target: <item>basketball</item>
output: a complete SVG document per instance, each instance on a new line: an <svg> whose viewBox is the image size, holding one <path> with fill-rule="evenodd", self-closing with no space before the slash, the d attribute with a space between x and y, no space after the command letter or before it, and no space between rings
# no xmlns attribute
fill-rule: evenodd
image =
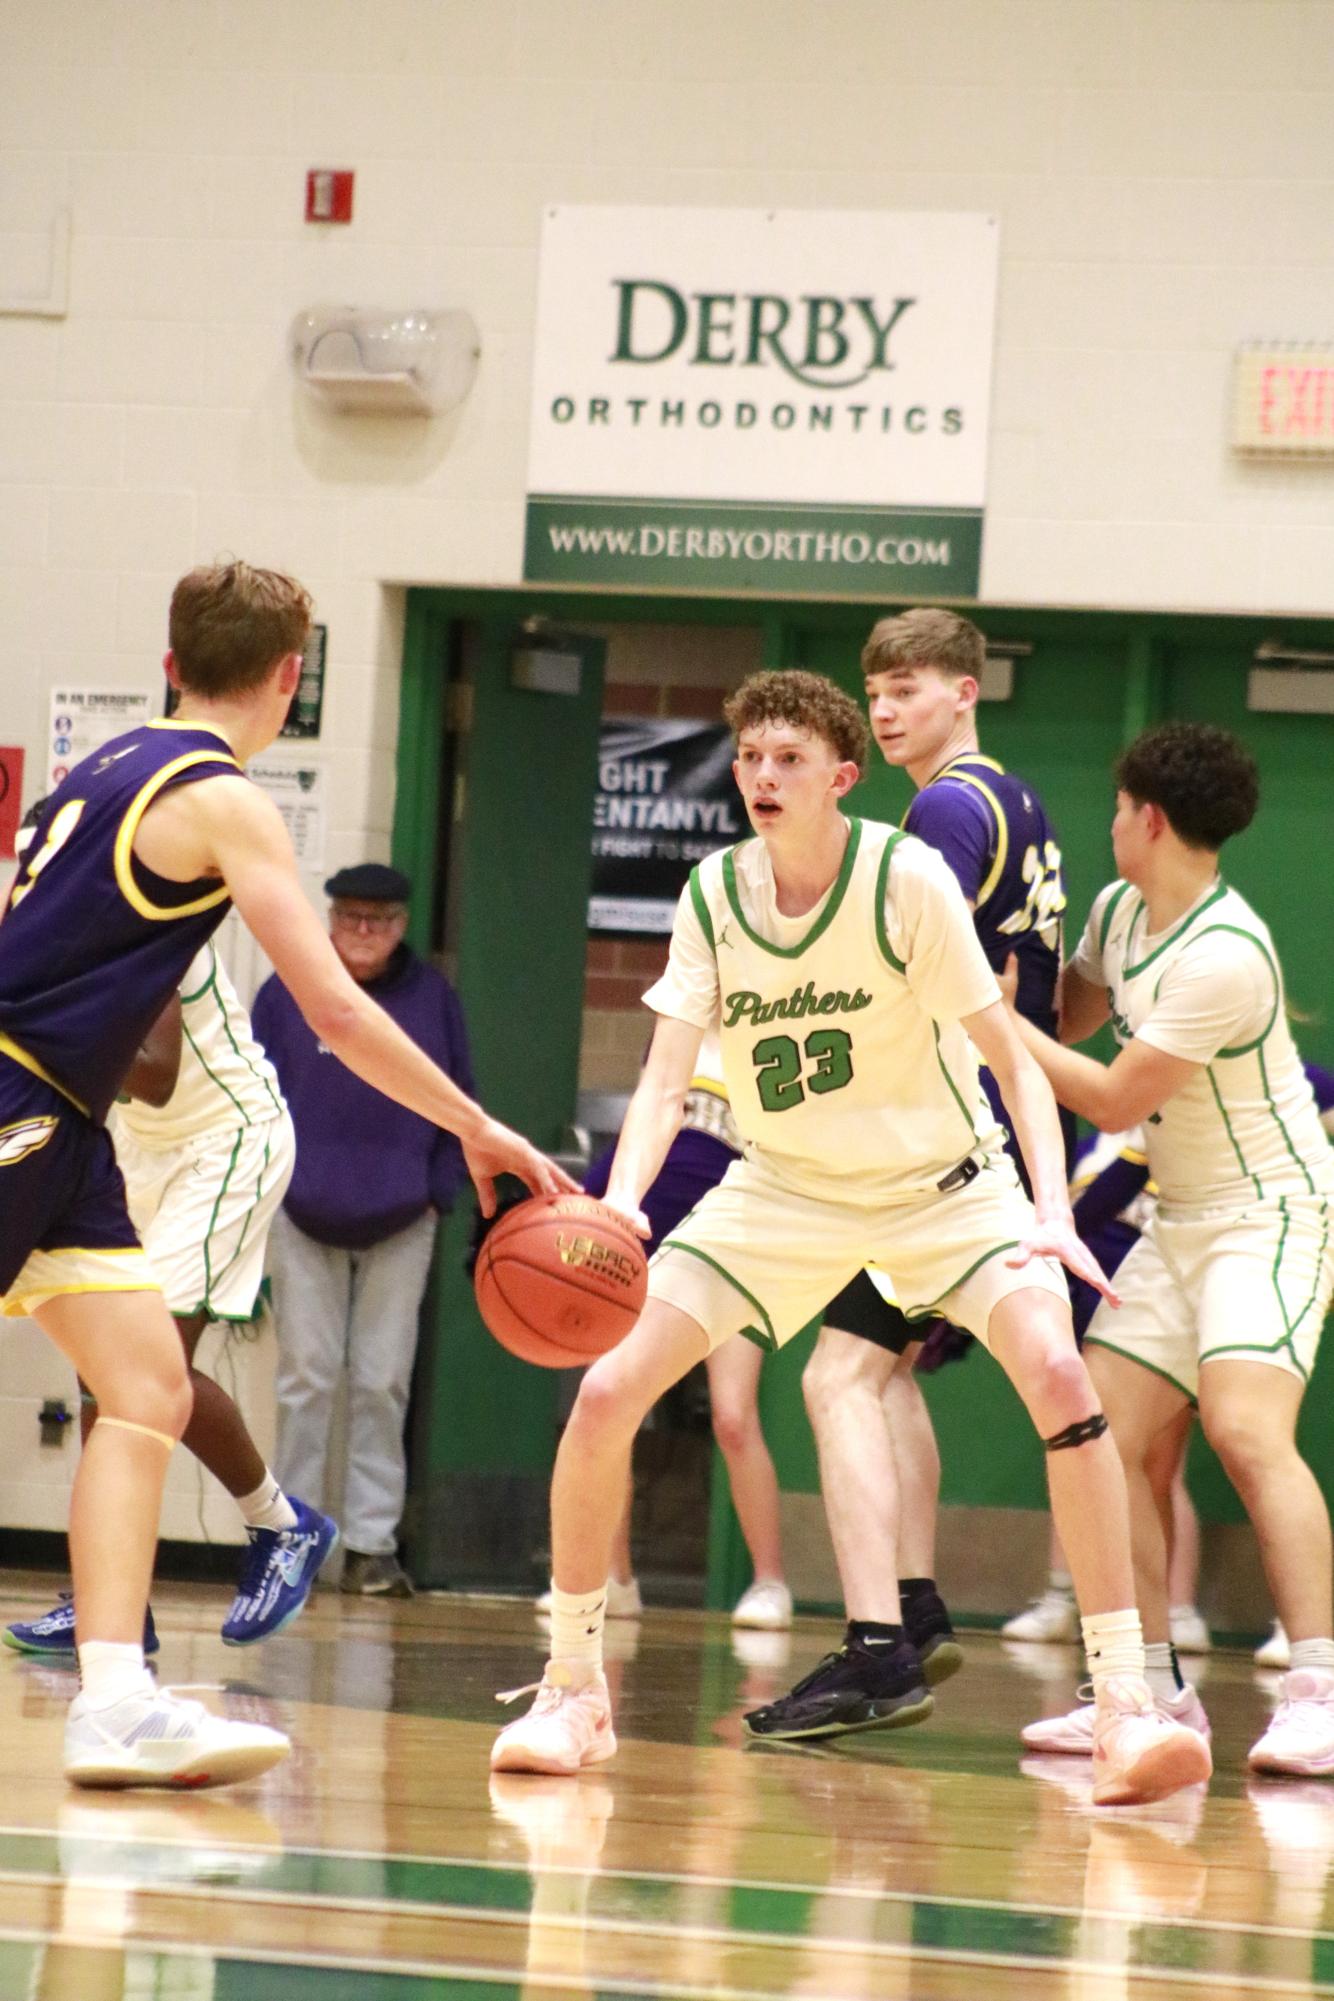
<svg viewBox="0 0 1334 2001"><path fill-rule="evenodd" d="M487 1233L476 1261L475 1288L479 1310L488 1329L503 1346L522 1359L549 1368L581 1367L618 1343L638 1319L646 1297L647 1263L641 1243L627 1219L591 1196L535 1196L514 1207Z"/></svg>

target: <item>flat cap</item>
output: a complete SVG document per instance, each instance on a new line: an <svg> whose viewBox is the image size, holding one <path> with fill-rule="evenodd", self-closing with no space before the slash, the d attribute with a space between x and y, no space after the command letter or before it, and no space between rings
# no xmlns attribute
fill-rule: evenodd
<svg viewBox="0 0 1334 2001"><path fill-rule="evenodd" d="M366 862L341 869L324 883L325 893L332 898L353 899L364 901L406 903L411 896L411 882L407 875L391 866L375 862Z"/></svg>

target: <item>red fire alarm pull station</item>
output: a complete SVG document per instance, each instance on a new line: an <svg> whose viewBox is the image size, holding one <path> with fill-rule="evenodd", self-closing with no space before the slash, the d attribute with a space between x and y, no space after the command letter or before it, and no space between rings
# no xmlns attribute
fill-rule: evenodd
<svg viewBox="0 0 1334 2001"><path fill-rule="evenodd" d="M305 218L308 222L347 223L352 220L354 172L350 170L312 169L307 172Z"/></svg>

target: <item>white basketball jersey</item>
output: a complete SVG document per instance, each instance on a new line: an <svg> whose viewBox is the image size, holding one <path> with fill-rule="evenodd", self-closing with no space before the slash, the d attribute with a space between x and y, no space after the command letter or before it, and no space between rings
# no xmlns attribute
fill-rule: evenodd
<svg viewBox="0 0 1334 2001"><path fill-rule="evenodd" d="M1238 893L1220 880L1163 936L1146 937L1147 910L1143 896L1124 882L1106 889L1096 900L1074 964L1081 977L1106 989L1114 1034L1122 1047L1140 1033L1148 1044L1201 1066L1142 1128L1151 1174L1164 1204L1182 1208L1251 1205L1255 1200L1334 1191L1330 1145L1288 1028L1282 975L1268 928ZM1224 1035L1209 1024L1229 1017L1240 1024Z"/></svg>
<svg viewBox="0 0 1334 2001"><path fill-rule="evenodd" d="M695 919L713 948L718 972L719 1036L729 1101L747 1152L757 1149L790 1185L830 1200L871 1205L915 1198L977 1150L998 1150L1002 1139L978 1080L976 1055L957 1018L993 1002L997 992L957 884L941 859L919 842L881 823L852 820L842 868L824 899L802 920L777 916L772 866L762 840L709 856L693 873L689 894ZM646 999L671 1014L672 967ZM936 1019L927 998L952 1002Z"/></svg>
<svg viewBox="0 0 1334 2001"><path fill-rule="evenodd" d="M116 1106L117 1117L141 1144L153 1148L169 1148L206 1131L265 1123L279 1116L285 1108L275 1070L252 1033L250 1021L210 941L193 959L180 986L183 1041L178 1081L168 1102L158 1109L133 1098Z"/></svg>

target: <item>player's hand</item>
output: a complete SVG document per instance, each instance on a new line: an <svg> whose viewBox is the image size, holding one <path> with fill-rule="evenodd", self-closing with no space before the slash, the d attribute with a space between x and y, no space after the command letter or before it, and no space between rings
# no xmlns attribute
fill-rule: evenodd
<svg viewBox="0 0 1334 2001"><path fill-rule="evenodd" d="M604 1206L614 1211L628 1222L641 1239L647 1240L652 1235L652 1227L645 1213L635 1201L609 1187L602 1200Z"/></svg>
<svg viewBox="0 0 1334 2001"><path fill-rule="evenodd" d="M1097 1260L1078 1236L1071 1222L1044 1222L1039 1219L1006 1260L1008 1268L1019 1269L1036 1257L1054 1257L1093 1288L1114 1308L1122 1302Z"/></svg>
<svg viewBox="0 0 1334 2001"><path fill-rule="evenodd" d="M479 1134L469 1142L461 1142L466 1165L477 1191L483 1216L490 1218L496 1211L495 1177L503 1172L515 1175L535 1196L579 1192L578 1185L571 1176L522 1137L497 1121L488 1119Z"/></svg>
<svg viewBox="0 0 1334 2001"><path fill-rule="evenodd" d="M1008 955L1003 971L996 975L1003 1000L1006 1006L1013 1009L1016 1005L1019 980L1019 967L1016 953L1012 952Z"/></svg>

